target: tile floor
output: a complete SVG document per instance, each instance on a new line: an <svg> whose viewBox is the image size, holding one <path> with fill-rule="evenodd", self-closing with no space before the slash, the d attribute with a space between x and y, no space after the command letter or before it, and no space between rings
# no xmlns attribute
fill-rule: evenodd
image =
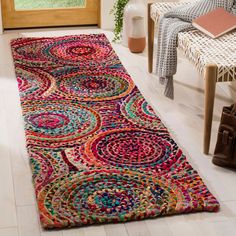
<svg viewBox="0 0 236 236"><path fill-rule="evenodd" d="M0 137L0 236L128 236L174 236L183 235L199 236L203 235L214 236L236 236L236 172L211 165L212 155L206 156L202 154L203 114L203 81L196 72L195 68L180 55L175 85L175 100L171 101L165 98L155 76L147 73L147 61L146 52L138 55L129 53L128 49L113 43L114 48L125 66L144 96L157 112L161 115L162 119L169 128L179 145L184 148L190 162L199 172L210 189L221 203L221 209L219 213L202 213L174 216L123 224L94 226L56 231L45 231L41 229L39 222L31 179L31 174L25 147L24 134L18 91L12 61L9 42L12 38L32 36L57 36L84 33L95 33L104 32L110 40L113 33L102 31L98 29L84 29L68 28L62 29L15 31L8 32L0 37L0 122L1 126ZM217 85L217 92L213 124L211 154L215 145L217 129L219 124L221 110L223 105L229 104L236 100L235 84L229 86L225 84Z"/></svg>

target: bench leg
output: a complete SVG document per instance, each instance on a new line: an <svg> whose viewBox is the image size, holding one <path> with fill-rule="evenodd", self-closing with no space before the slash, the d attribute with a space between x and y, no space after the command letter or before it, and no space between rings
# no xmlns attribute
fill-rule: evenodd
<svg viewBox="0 0 236 236"><path fill-rule="evenodd" d="M153 55L154 39L154 22L151 17L151 4L148 4L148 69L149 73L152 73L153 67Z"/></svg>
<svg viewBox="0 0 236 236"><path fill-rule="evenodd" d="M216 84L217 70L217 66L215 65L209 65L206 67L205 74L205 108L204 127L204 154L208 154L210 145L211 133L212 123L214 106L215 90Z"/></svg>

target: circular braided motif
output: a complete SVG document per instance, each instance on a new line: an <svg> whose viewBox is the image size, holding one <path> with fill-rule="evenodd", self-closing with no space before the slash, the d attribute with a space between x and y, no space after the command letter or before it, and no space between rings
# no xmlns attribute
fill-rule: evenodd
<svg viewBox="0 0 236 236"><path fill-rule="evenodd" d="M81 66L91 68L101 68L109 66L113 66L120 63L118 57L114 57L114 53L109 43L106 39L105 35L101 34L102 35L92 35L70 36L66 36L59 38L58 37L56 41L54 38L43 38L39 40L33 38L31 39L20 39L11 45L14 49L14 54L19 60L18 62L21 64L25 64L33 66L54 67L58 67L58 65L71 65L79 67Z"/></svg>
<svg viewBox="0 0 236 236"><path fill-rule="evenodd" d="M167 135L145 130L131 129L119 129L115 130L107 131L99 134L85 144L84 151L86 155L82 155L84 160L90 165L101 166L108 165L120 167L151 169L162 171L167 171L170 166L180 158L182 153L175 142ZM83 147L78 152L77 157L83 153Z"/></svg>
<svg viewBox="0 0 236 236"><path fill-rule="evenodd" d="M72 63L74 62L83 61L81 60L87 61L89 60L94 62L95 61L102 60L109 55L110 51L110 48L106 47L102 42L93 42L93 44L84 40L76 40L72 38L68 38L70 39L65 39L61 41L50 44L50 45L43 51L48 53L47 55L54 59L55 60L62 60L64 64L66 62Z"/></svg>
<svg viewBox="0 0 236 236"><path fill-rule="evenodd" d="M47 103L35 103L34 105L26 106L23 108L27 141L37 146L52 147L60 147L64 145L68 145L75 144L77 139L81 139L93 133L98 130L101 124L100 118L98 114L93 110L87 107L80 105L73 105L71 104L69 110L63 102L60 103L52 102L51 103L47 101Z"/></svg>
<svg viewBox="0 0 236 236"><path fill-rule="evenodd" d="M120 109L122 114L131 122L136 125L139 126L154 130L166 130L165 126L163 124L152 108L147 102L141 94L140 92L136 92L135 94L132 94L127 97L122 104Z"/></svg>
<svg viewBox="0 0 236 236"><path fill-rule="evenodd" d="M47 227L54 226L61 227L102 222L126 221L132 219L141 219L148 216L153 217L164 213L168 210L175 212L176 202L181 206L184 197L180 190L175 185L170 182L165 182L161 176L155 177L148 176L139 172L124 170L105 168L107 169L98 169L85 171L81 171L77 173L72 173L61 177L50 183L41 190L38 195L39 208L42 214L42 221Z"/></svg>
<svg viewBox="0 0 236 236"><path fill-rule="evenodd" d="M115 99L120 98L130 93L130 91L134 88L134 84L131 79L129 75L120 71L116 71L107 69L100 71L85 71L87 72L75 71L69 72L67 67L66 72L62 76L58 78L57 82L58 92L61 96L72 99L76 98L80 100L87 101L92 101L111 100Z"/></svg>
<svg viewBox="0 0 236 236"><path fill-rule="evenodd" d="M29 150L29 152L31 168L33 175L33 179L35 187L36 195L40 189L51 181L62 175L63 175L69 171L69 166L66 164L61 156L59 151L48 151L47 149L43 149L40 147L41 148Z"/></svg>
<svg viewBox="0 0 236 236"><path fill-rule="evenodd" d="M38 69L34 69L30 68L17 66L16 70L18 85L20 91L20 95L21 99L25 99L26 100L44 98L51 94L55 89L55 78L46 72Z"/></svg>

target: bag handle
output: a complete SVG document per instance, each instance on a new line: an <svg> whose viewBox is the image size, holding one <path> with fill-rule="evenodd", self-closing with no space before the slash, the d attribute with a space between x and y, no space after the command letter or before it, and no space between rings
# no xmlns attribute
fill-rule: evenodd
<svg viewBox="0 0 236 236"><path fill-rule="evenodd" d="M231 113L234 115L236 115L236 103L234 103L232 108Z"/></svg>

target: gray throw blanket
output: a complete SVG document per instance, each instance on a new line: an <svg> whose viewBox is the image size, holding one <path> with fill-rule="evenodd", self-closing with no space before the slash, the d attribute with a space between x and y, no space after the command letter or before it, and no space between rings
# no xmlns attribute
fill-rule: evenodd
<svg viewBox="0 0 236 236"><path fill-rule="evenodd" d="M222 7L228 11L236 15L236 0L199 0L183 6L177 7L165 14L160 20L158 32L158 40L157 57L156 72L159 77L161 84L165 84L165 96L166 96L172 99L174 98L173 76L176 72L177 64L177 44L178 34L180 31L189 30L193 28L191 24L192 20L200 16L209 12L218 7Z"/></svg>

